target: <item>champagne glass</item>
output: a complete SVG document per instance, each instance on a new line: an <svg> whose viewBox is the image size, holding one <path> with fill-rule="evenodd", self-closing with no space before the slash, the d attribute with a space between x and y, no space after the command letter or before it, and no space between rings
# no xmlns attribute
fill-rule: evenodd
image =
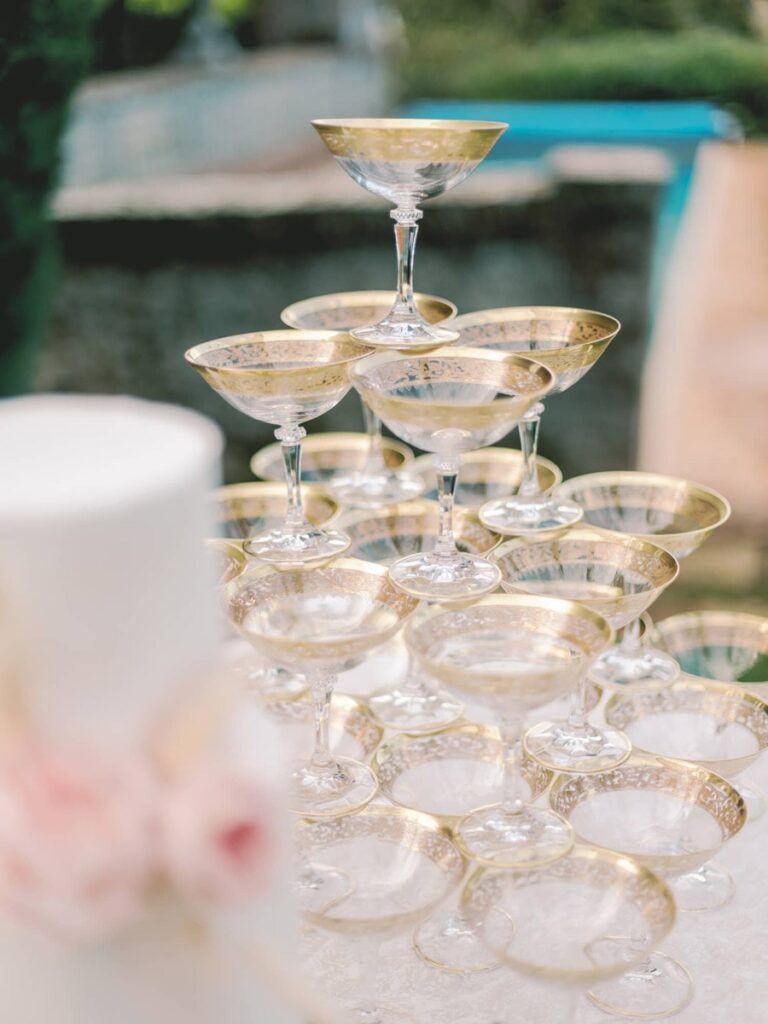
<svg viewBox="0 0 768 1024"><path fill-rule="evenodd" d="M315 721L315 745L312 759L299 765L292 775L294 789L293 810L306 816L321 817L349 813L366 804L374 795L378 784L369 768L354 759L332 755L329 746L329 711L337 673L358 664L370 650L394 636L417 606L417 601L391 585L385 568L355 559L340 559L327 566L285 571L269 566L257 567L237 577L226 591L227 608L235 626L271 663L306 676L313 702Z"/></svg>
<svg viewBox="0 0 768 1024"><path fill-rule="evenodd" d="M428 322L418 309L413 292L413 269L418 223L422 215L419 204L453 188L466 178L487 154L508 125L502 122L389 118L385 119L316 119L311 123L330 152L345 171L362 187L395 205L391 215L394 221L397 256L397 295L392 308L377 323L352 329L353 336L369 345L399 349L426 350L455 341L459 335L454 330Z"/></svg>
<svg viewBox="0 0 768 1024"><path fill-rule="evenodd" d="M457 840L468 856L481 863L526 868L565 856L572 844L571 830L561 818L544 809L525 803L518 771L523 723L526 712L567 692L612 639L613 630L599 614L576 602L533 596L492 595L464 609L436 609L421 620L414 619L404 631L407 646L424 670L459 698L466 696L494 712L500 720L505 764L502 802L470 813L455 828Z"/></svg>
<svg viewBox="0 0 768 1024"><path fill-rule="evenodd" d="M307 432L301 424L332 409L349 390L349 367L370 351L346 335L329 332L285 330L253 333L222 338L193 347L185 353L185 358L223 399L247 416L278 426L275 435L282 447L287 489L287 511L283 524L248 538L244 548L248 553L270 563L297 564L328 559L340 554L349 546L348 538L339 531L312 525L303 507L300 474L301 441Z"/></svg>
<svg viewBox="0 0 768 1024"><path fill-rule="evenodd" d="M385 464L382 442L381 420L362 402L369 447L365 465L360 469L335 476L331 483L334 493L345 505L364 508L379 507L419 497L425 487L422 479L405 469L392 469ZM299 329L319 329L347 331L381 319L392 306L395 294L384 291L361 291L331 294L315 297L295 303L282 311L281 318L288 326ZM457 315L456 306L448 300L415 292L413 297L416 308L429 324L444 323Z"/></svg>
<svg viewBox="0 0 768 1024"><path fill-rule="evenodd" d="M768 617L729 610L705 610L674 615L656 624L655 633L659 646L677 660L684 675L717 682L732 683L747 690L764 701L768 698ZM759 789L751 784L740 780L737 787L748 807L750 821L754 821L765 812L765 797Z"/></svg>
<svg viewBox="0 0 768 1024"><path fill-rule="evenodd" d="M454 326L460 333L460 344L528 355L548 368L555 376L549 395L564 392L580 380L594 365L620 330L620 323L612 316L587 310L562 307L509 307L464 314L454 321ZM491 500L482 506L479 516L489 527L507 535L526 535L567 528L582 519L582 510L575 502L563 497L544 494L540 487L536 464L540 421L545 408L541 400L529 409L518 425L524 460L523 476L516 493Z"/></svg>
<svg viewBox="0 0 768 1024"><path fill-rule="evenodd" d="M440 516L438 504L424 500L397 504L384 509L346 513L341 521L351 540L350 555L389 566L400 557L433 549L439 536ZM378 720L389 728L415 733L423 733L443 729L462 716L463 706L449 695L429 685L411 657L404 677L398 681L375 691L366 700ZM458 550L484 556L502 539L481 524L475 512L463 509L454 509L454 534Z"/></svg>
<svg viewBox="0 0 768 1024"><path fill-rule="evenodd" d="M431 601L460 601L477 597L497 588L501 573L483 557L457 550L452 525L453 506L462 453L493 444L509 432L529 407L549 389L553 377L547 369L528 359L481 349L446 348L418 356L382 352L359 362L351 374L353 385L392 431L409 443L435 454L440 511L440 533L433 551L412 554L393 563L389 574L396 584L414 596Z"/></svg>
<svg viewBox="0 0 768 1024"><path fill-rule="evenodd" d="M726 498L709 488L678 478L636 471L592 473L573 478L561 484L556 493L577 502L584 509L584 523L615 535L630 535L661 545L680 561L695 551L712 532L728 520L731 510ZM635 618L625 628L621 643L608 650L592 668L593 679L602 685L632 688L670 685L679 675L680 670L676 660L664 651L640 640L640 624Z"/></svg>
<svg viewBox="0 0 768 1024"><path fill-rule="evenodd" d="M617 630L639 617L677 576L679 569L676 559L660 546L628 536L609 536L590 529L575 527L550 539L530 540L518 539L507 541L495 549L490 558L502 572L502 587L509 593L539 594L578 601L600 614ZM619 764L631 754L631 742L619 731L591 724L588 720L588 679L583 674L575 691L571 713L565 722L542 721L527 732L524 741L527 752L549 768L562 771L599 771Z"/></svg>

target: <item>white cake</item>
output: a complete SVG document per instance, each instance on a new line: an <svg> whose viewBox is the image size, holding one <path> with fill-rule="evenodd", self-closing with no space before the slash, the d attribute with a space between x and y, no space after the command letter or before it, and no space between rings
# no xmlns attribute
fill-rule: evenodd
<svg viewBox="0 0 768 1024"><path fill-rule="evenodd" d="M235 705L201 718L203 737L183 725L187 712L217 701L214 675L218 646L212 562L202 540L213 533L207 494L218 481L221 438L216 426L196 414L173 407L124 398L41 396L0 402L0 649L3 673L0 708L0 767L8 744L30 731L68 750L93 750L137 764L149 751L204 779L208 764L247 765L274 805L279 802L280 757L271 728L252 707ZM281 854L265 891L231 905L214 905L179 894L170 883L154 887L131 921L85 941L60 927L52 908L42 905L42 920L19 911L9 885L5 851L16 842L14 807L9 808L7 775L0 769L0 892L0 984L4 1024L286 1024L299 1019L274 996L275 987L254 964L252 946L271 948L280 974L283 943L295 949L296 920ZM43 870L66 887L66 858L51 856ZM200 869L200 852L192 842L180 852L183 871ZM286 832L286 822L274 825L278 845ZM188 806L181 822L195 833Z"/></svg>

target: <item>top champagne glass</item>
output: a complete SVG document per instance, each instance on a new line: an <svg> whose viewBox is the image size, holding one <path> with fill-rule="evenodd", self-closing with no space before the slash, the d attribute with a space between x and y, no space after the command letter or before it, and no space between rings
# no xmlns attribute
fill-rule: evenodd
<svg viewBox="0 0 768 1024"><path fill-rule="evenodd" d="M395 119L315 119L312 124L333 156L350 176L367 190L393 203L398 269L397 296L392 309L377 323L350 331L354 337L371 346L414 351L431 349L457 340L457 332L440 325L428 323L415 306L413 290L413 268L418 222L422 216L419 204L445 192L465 179L487 154L508 125L502 122L459 120Z"/></svg>

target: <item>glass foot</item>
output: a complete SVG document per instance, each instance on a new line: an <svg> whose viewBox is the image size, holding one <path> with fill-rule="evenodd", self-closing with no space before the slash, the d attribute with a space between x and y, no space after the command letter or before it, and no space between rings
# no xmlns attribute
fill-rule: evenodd
<svg viewBox="0 0 768 1024"><path fill-rule="evenodd" d="M480 508L479 517L482 523L492 530L505 535L514 535L564 530L580 521L584 514L582 509L572 501L539 495L527 497L518 494L488 502Z"/></svg>
<svg viewBox="0 0 768 1024"><path fill-rule="evenodd" d="M457 341L460 333L427 322L417 312L397 314L392 311L388 316L375 324L353 329L350 333L352 337L367 345L400 351L427 350Z"/></svg>
<svg viewBox="0 0 768 1024"><path fill-rule="evenodd" d="M446 907L437 910L414 930L411 943L418 956L427 963L442 970L458 973L479 973L496 969L500 965L480 941L458 909Z"/></svg>
<svg viewBox="0 0 768 1024"><path fill-rule="evenodd" d="M296 813L308 817L338 816L348 814L366 805L377 792L378 784L373 772L362 763L349 758L337 757L321 770L317 770L311 763L301 765L290 775L294 793L290 808Z"/></svg>
<svg viewBox="0 0 768 1024"><path fill-rule="evenodd" d="M748 782L730 780L731 783L743 799L747 809L748 815L747 823L753 822L764 815L766 808L766 803L765 796L759 788Z"/></svg>
<svg viewBox="0 0 768 1024"><path fill-rule="evenodd" d="M355 884L345 872L327 865L315 863L306 863L300 866L294 881L294 887L299 897L300 907L303 912L323 914L354 892Z"/></svg>
<svg viewBox="0 0 768 1024"><path fill-rule="evenodd" d="M404 1010L379 1004L371 1004L373 1005L357 1006L347 1009L343 1024L417 1024L414 1018Z"/></svg>
<svg viewBox="0 0 768 1024"><path fill-rule="evenodd" d="M341 554L349 548L351 542L347 534L336 530L323 530L309 526L307 528L293 531L283 529L275 530L249 538L244 545L246 553L270 564L281 564L304 563L331 559Z"/></svg>
<svg viewBox="0 0 768 1024"><path fill-rule="evenodd" d="M410 555L397 561L389 569L390 580L410 595L427 601L460 601L482 596L497 589L501 579L501 573L497 566L478 556L467 554L439 555L435 552Z"/></svg>
<svg viewBox="0 0 768 1024"><path fill-rule="evenodd" d="M461 820L456 830L457 841L467 855L477 862L488 865L526 869L551 863L566 855L574 845L573 829L565 820L552 811L527 804L518 813L508 813L500 804L475 811Z"/></svg>
<svg viewBox="0 0 768 1024"><path fill-rule="evenodd" d="M716 909L726 904L732 898L735 888L731 874L714 864L705 864L699 869L667 878L667 883L674 896L677 907L682 911L706 911Z"/></svg>
<svg viewBox="0 0 768 1024"><path fill-rule="evenodd" d="M693 980L687 969L677 961L662 953L654 951L637 966L616 978L601 982L587 993L587 997L592 1003L606 1013L638 1020L658 1020L679 1013L691 1000L693 992Z"/></svg>
<svg viewBox="0 0 768 1024"><path fill-rule="evenodd" d="M632 690L659 690L674 683L680 677L680 667L676 660L664 652L650 647L642 647L635 653L629 653L617 645L610 648L599 657L590 670L590 677L599 684Z"/></svg>
<svg viewBox="0 0 768 1024"><path fill-rule="evenodd" d="M464 709L462 704L439 692L432 693L423 689L411 691L404 688L382 689L375 692L368 699L368 704L372 712L379 722L389 728L414 733L427 733L440 730L455 722L462 716Z"/></svg>
<svg viewBox="0 0 768 1024"><path fill-rule="evenodd" d="M371 508L407 501L419 497L425 489L425 482L419 477L401 470L383 470L369 473L361 471L336 477L329 483L329 488L334 496L343 504L354 507Z"/></svg>
<svg viewBox="0 0 768 1024"><path fill-rule="evenodd" d="M632 749L631 740L621 731L605 728L598 728L587 723L582 727L575 727L566 722L561 723L543 722L526 732L523 741L526 752L544 766L557 771L580 773L590 773L606 770L620 765L630 756Z"/></svg>

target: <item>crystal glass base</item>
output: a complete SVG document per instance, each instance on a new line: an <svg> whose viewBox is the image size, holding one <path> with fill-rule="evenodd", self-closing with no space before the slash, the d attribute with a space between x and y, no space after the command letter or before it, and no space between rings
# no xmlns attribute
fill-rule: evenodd
<svg viewBox="0 0 768 1024"><path fill-rule="evenodd" d="M603 653L592 666L590 673L591 678L599 684L632 690L661 689L674 683L680 677L680 667L676 660L664 652L651 647L642 647L635 653L628 653L618 645L614 645Z"/></svg>
<svg viewBox="0 0 768 1024"><path fill-rule="evenodd" d="M336 757L321 771L316 771L310 763L299 766L290 776L293 789L291 808L295 813L308 817L338 816L350 813L366 805L377 792L378 784L373 772L365 765L350 758Z"/></svg>
<svg viewBox="0 0 768 1024"><path fill-rule="evenodd" d="M732 784L744 801L747 808L748 816L748 823L756 821L765 814L766 806L766 801L763 792L756 786L746 781L736 781L730 780Z"/></svg>
<svg viewBox="0 0 768 1024"><path fill-rule="evenodd" d="M334 477L329 483L329 488L334 496L344 505L363 508L372 508L411 500L420 496L425 488L424 480L419 477L402 470L383 470L377 473L355 472Z"/></svg>
<svg viewBox="0 0 768 1024"><path fill-rule="evenodd" d="M578 523L583 517L583 510L572 501L539 495L526 497L519 494L487 502L480 508L479 517L482 523L491 529L504 535L536 534L554 532L565 529Z"/></svg>
<svg viewBox="0 0 768 1024"><path fill-rule="evenodd" d="M584 773L603 771L620 765L630 756L632 749L631 741L623 732L607 728L598 728L589 724L577 729L566 722L558 723L542 722L526 732L523 742L526 752L546 767L558 771Z"/></svg>
<svg viewBox="0 0 768 1024"><path fill-rule="evenodd" d="M684 873L667 879L667 883L673 894L678 909L684 911L702 911L713 910L726 904L732 898L735 888L733 880L729 873L712 863L704 865L697 870Z"/></svg>
<svg viewBox="0 0 768 1024"><path fill-rule="evenodd" d="M464 709L463 705L444 694L425 690L411 691L401 688L378 690L368 698L368 705L373 714L379 722L389 728L412 733L427 733L440 730L455 722L462 716Z"/></svg>
<svg viewBox="0 0 768 1024"><path fill-rule="evenodd" d="M658 1020L678 1014L690 1001L693 993L693 982L690 974L682 964L667 955L654 951L638 966L616 978L601 982L588 992L588 999L606 1013L635 1020Z"/></svg>
<svg viewBox="0 0 768 1024"><path fill-rule="evenodd" d="M400 314L391 313L376 324L353 329L350 333L355 339L367 345L399 351L418 350L427 350L457 341L460 333L427 322L418 313Z"/></svg>
<svg viewBox="0 0 768 1024"><path fill-rule="evenodd" d="M413 934L412 941L414 950L426 963L445 971L464 974L485 972L496 969L499 964L479 940L467 922L456 908L437 908L430 917L418 925Z"/></svg>
<svg viewBox="0 0 768 1024"><path fill-rule="evenodd" d="M249 538L243 546L246 553L268 563L302 563L325 560L338 556L348 549L351 543L350 539L345 533L335 530L322 530L313 526L292 531L288 529L275 530Z"/></svg>
<svg viewBox="0 0 768 1024"><path fill-rule="evenodd" d="M427 601L460 601L482 596L497 589L501 580L501 573L499 569L483 558L471 554L440 555L434 552L411 555L397 561L389 569L390 580L410 595Z"/></svg>
<svg viewBox="0 0 768 1024"><path fill-rule="evenodd" d="M567 854L573 846L574 835L570 825L553 811L527 804L518 813L509 813L499 804L480 809L463 818L456 830L457 841L467 855L475 861L487 865L525 869L554 862Z"/></svg>

